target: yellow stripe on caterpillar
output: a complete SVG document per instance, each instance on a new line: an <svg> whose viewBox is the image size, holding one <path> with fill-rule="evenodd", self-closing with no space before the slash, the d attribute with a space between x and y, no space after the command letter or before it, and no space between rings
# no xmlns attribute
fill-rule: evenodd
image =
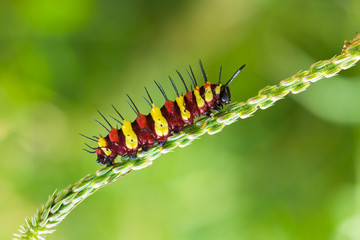
<svg viewBox="0 0 360 240"><path fill-rule="evenodd" d="M211 87L211 84L205 84L205 101L207 102L211 102L213 99L213 95Z"/></svg>
<svg viewBox="0 0 360 240"><path fill-rule="evenodd" d="M108 156L110 156L112 152L110 149L106 148L101 148L104 153Z"/></svg>
<svg viewBox="0 0 360 240"><path fill-rule="evenodd" d="M101 138L98 140L98 144L100 148L103 148L107 146L107 142L106 142L105 138Z"/></svg>
<svg viewBox="0 0 360 240"><path fill-rule="evenodd" d="M179 108L180 108L181 116L183 120L187 120L191 117L190 113L185 107L184 99L183 96L180 96L176 98L176 102Z"/></svg>
<svg viewBox="0 0 360 240"><path fill-rule="evenodd" d="M138 146L138 140L137 136L134 132L131 125L131 122L126 121L124 120L122 128L123 133L125 137L125 143L127 148L132 149L137 148Z"/></svg>
<svg viewBox="0 0 360 240"><path fill-rule="evenodd" d="M197 107L200 108L204 107L205 103L204 99L202 98L200 94L199 88L197 85L195 90L194 88L194 94L196 99Z"/></svg>
<svg viewBox="0 0 360 240"><path fill-rule="evenodd" d="M215 94L219 95L221 91L221 84L219 84L219 85L215 87Z"/></svg>
<svg viewBox="0 0 360 240"><path fill-rule="evenodd" d="M161 110L153 104L152 103L152 108L150 112L151 116L153 119L155 126L155 132L157 136L167 136L169 133L168 123L161 113Z"/></svg>

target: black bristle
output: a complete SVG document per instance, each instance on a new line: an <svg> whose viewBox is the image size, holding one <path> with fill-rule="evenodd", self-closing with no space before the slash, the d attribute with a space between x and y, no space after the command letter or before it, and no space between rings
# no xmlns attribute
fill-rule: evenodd
<svg viewBox="0 0 360 240"><path fill-rule="evenodd" d="M117 109L113 106L115 105L112 105L113 108L123 121L124 121L124 119Z"/></svg>
<svg viewBox="0 0 360 240"><path fill-rule="evenodd" d="M152 108L152 104L143 96L144 100L149 104L150 108Z"/></svg>
<svg viewBox="0 0 360 240"><path fill-rule="evenodd" d="M205 83L205 85L208 81L207 78L203 65L201 61L201 59L199 59L199 63L203 76Z"/></svg>
<svg viewBox="0 0 360 240"><path fill-rule="evenodd" d="M97 152L94 151L90 151L86 149L82 149L85 151L92 154Z"/></svg>
<svg viewBox="0 0 360 240"><path fill-rule="evenodd" d="M190 70L192 75L195 82L195 85L197 85L193 87L197 88L195 87L198 86L196 79L196 78L190 65L189 66Z"/></svg>
<svg viewBox="0 0 360 240"><path fill-rule="evenodd" d="M109 132L110 132L104 125L95 119L94 120L94 121L101 125L101 126Z"/></svg>
<svg viewBox="0 0 360 240"><path fill-rule="evenodd" d="M177 89L171 77L169 75L169 78L175 91L177 95L178 98L179 96L179 94Z"/></svg>
<svg viewBox="0 0 360 240"><path fill-rule="evenodd" d="M131 102L135 108L135 110L138 112L136 113L140 113L138 109L133 101L128 94L126 94Z"/></svg>
<svg viewBox="0 0 360 240"><path fill-rule="evenodd" d="M145 90L149 98L151 103L153 104L153 101L146 87L145 86Z"/></svg>
<svg viewBox="0 0 360 240"><path fill-rule="evenodd" d="M137 116L137 117L141 118L140 117L137 111L132 107L128 101L126 101L126 102L129 106L134 112Z"/></svg>
<svg viewBox="0 0 360 240"><path fill-rule="evenodd" d="M97 111L101 116L107 123L110 127L111 128L113 128L109 122L108 121L98 109Z"/></svg>
<svg viewBox="0 0 360 240"><path fill-rule="evenodd" d="M167 95L166 95L164 90L160 84L161 83L159 83L154 80L155 83L160 91L164 97L166 102L168 101Z"/></svg>
<svg viewBox="0 0 360 240"><path fill-rule="evenodd" d="M186 71L188 75L191 80L191 81L193 85L195 89L196 87L196 85L193 78L191 76L188 70L186 68ZM192 91L192 90L191 89L191 91Z"/></svg>
<svg viewBox="0 0 360 240"><path fill-rule="evenodd" d="M122 126L124 124L119 121L119 120L112 116L110 116L110 117L120 124Z"/></svg>
<svg viewBox="0 0 360 240"><path fill-rule="evenodd" d="M234 74L230 79L225 85L225 87L229 87L228 86L236 77L246 65L245 64L241 66Z"/></svg>
<svg viewBox="0 0 360 240"><path fill-rule="evenodd" d="M189 91L182 76L178 70L175 71L178 73L178 74L182 82L183 83L186 90L186 92L190 92Z"/></svg>
<svg viewBox="0 0 360 240"><path fill-rule="evenodd" d="M93 147L92 147L89 145L85 143L84 143L86 146L93 150L98 149Z"/></svg>
<svg viewBox="0 0 360 240"><path fill-rule="evenodd" d="M97 142L99 141L92 138L79 133L79 135L85 138L95 142Z"/></svg>

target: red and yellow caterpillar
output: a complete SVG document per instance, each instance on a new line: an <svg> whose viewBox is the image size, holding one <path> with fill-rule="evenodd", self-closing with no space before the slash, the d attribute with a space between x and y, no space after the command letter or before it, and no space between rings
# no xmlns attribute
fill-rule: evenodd
<svg viewBox="0 0 360 240"><path fill-rule="evenodd" d="M188 70L186 70L189 77L193 85L189 91L182 76L177 70L177 72L185 88L186 92L184 96L180 95L171 77L169 77L177 96L174 102L169 100L164 90L160 84L155 81L155 83L166 100L162 107L156 107L145 87L149 100L144 97L151 109L148 115L141 114L130 97L128 96L132 104L128 104L138 117L132 122L126 121L117 110L112 106L122 120L122 121L112 117L116 122L120 123L122 127L120 129L114 128L104 116L98 111L101 116L110 127L109 131L104 125L96 121L109 132L108 136L99 138L82 136L98 143L98 148L93 148L86 145L95 151L88 151L88 152L97 154L97 162L103 164L112 165L116 156L128 156L134 159L139 151L146 151L156 143L160 146L163 146L169 136L177 134L187 125L193 124L194 119L201 116L210 116L212 110L217 111L223 108L223 105L229 104L231 99L229 85L245 66L245 64L239 68L225 85L221 85L221 66L219 72L219 79L218 84L213 84L209 82L200 59L199 63L204 80L204 85L199 87L190 66L191 76Z"/></svg>

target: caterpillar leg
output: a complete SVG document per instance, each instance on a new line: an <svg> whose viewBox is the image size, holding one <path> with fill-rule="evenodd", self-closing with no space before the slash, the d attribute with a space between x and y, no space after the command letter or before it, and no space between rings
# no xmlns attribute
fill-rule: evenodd
<svg viewBox="0 0 360 240"><path fill-rule="evenodd" d="M210 112L205 112L204 115L205 116L210 119L212 119L211 112L209 111Z"/></svg>
<svg viewBox="0 0 360 240"><path fill-rule="evenodd" d="M143 148L142 146L142 151L145 152L147 152L148 151L150 147L148 147L144 146Z"/></svg>
<svg viewBox="0 0 360 240"><path fill-rule="evenodd" d="M106 163L107 166L109 166L113 165L113 160L108 160Z"/></svg>
<svg viewBox="0 0 360 240"><path fill-rule="evenodd" d="M224 108L223 105L214 105L216 106L212 109L217 112L218 112Z"/></svg>

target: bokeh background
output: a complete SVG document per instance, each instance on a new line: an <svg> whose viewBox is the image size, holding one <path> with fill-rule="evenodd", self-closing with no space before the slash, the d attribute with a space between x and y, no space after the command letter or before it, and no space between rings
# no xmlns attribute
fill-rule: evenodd
<svg viewBox="0 0 360 240"><path fill-rule="evenodd" d="M97 135L105 131L92 120L99 117L95 111L99 109L106 115L113 114L111 104L117 106L126 117L132 120L135 116L125 103L127 92L144 113L150 111L142 98L144 91L143 86L147 86L159 105L163 103L162 97L153 83L154 79L162 83L170 95L175 96L166 77L170 75L176 78L175 68L182 72L191 63L196 71L196 75L200 77L197 61L201 58L211 80L216 82L219 66L223 65L223 80L228 79L241 64L248 65L231 87L233 101L243 101L257 94L258 90L288 77L322 59L328 59L340 53L344 40L351 40L360 28L360 0L295 0L287 1L189 0L185 1L145 0L126 1L64 0L55 2L44 0L1 0L0 9L0 239L9 239L26 216L31 216L55 189L61 189L99 168L94 156L82 151L84 140L77 134ZM358 65L333 78L321 80L299 95L289 96L265 111L257 111L254 117L234 123L215 136L204 136L186 148L161 156L151 167L132 173L96 193L76 208L48 239L126 239L171 240L260 239L332 239L337 240L360 239L360 67Z"/></svg>

